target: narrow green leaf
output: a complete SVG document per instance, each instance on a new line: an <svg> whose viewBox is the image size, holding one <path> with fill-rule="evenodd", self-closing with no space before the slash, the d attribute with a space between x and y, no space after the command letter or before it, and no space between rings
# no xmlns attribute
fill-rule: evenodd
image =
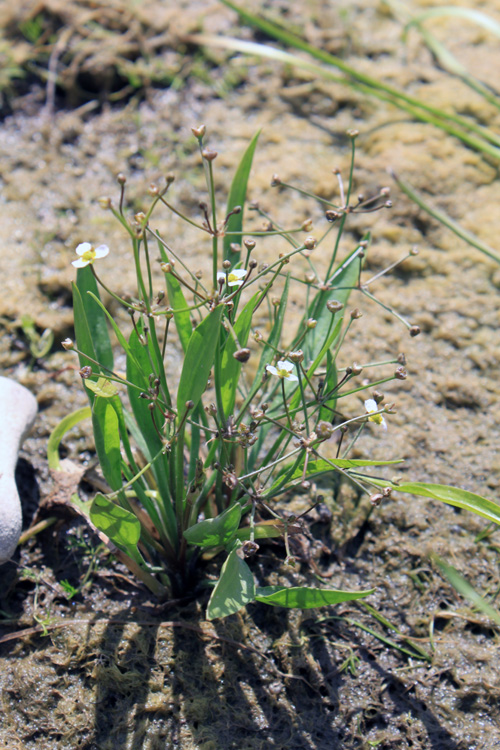
<svg viewBox="0 0 500 750"><path fill-rule="evenodd" d="M185 355L177 396L177 410L180 418L185 412L185 403L191 400L196 407L206 387L210 372L214 361L215 351L220 333L223 306L219 305L207 315L192 333Z"/></svg>
<svg viewBox="0 0 500 750"><path fill-rule="evenodd" d="M175 310L183 311L174 313L174 320L183 351L185 352L192 333L192 328L190 312L187 309L189 306L185 298L180 282L168 272L165 276L168 298L170 306ZM170 261L163 243L158 240L158 247L162 261L167 264Z"/></svg>
<svg viewBox="0 0 500 750"><path fill-rule="evenodd" d="M95 371L96 367L95 362L88 359L86 355L94 360L98 360L94 348L85 308L83 304L82 296L77 286L73 282L72 286L73 298L73 307L75 334L77 347L81 353L78 354L80 367L90 366ZM93 395L88 397L93 401Z"/></svg>
<svg viewBox="0 0 500 750"><path fill-rule="evenodd" d="M336 388L338 381L336 364L330 351L327 351L327 376L324 382L323 391L321 391L325 394L332 392ZM331 422L333 417L333 411L336 407L337 399L335 395L325 401L320 410L319 419Z"/></svg>
<svg viewBox="0 0 500 750"><path fill-rule="evenodd" d="M336 604L343 602L364 598L374 593L375 589L365 590L355 592L329 589L322 589L307 587L293 587L270 586L256 589L255 600L270 605L291 608L307 609Z"/></svg>
<svg viewBox="0 0 500 750"><path fill-rule="evenodd" d="M92 417L95 445L101 468L105 478L112 490L118 490L122 487L121 466L120 439L118 419L114 408L107 398L96 398L92 410Z"/></svg>
<svg viewBox="0 0 500 750"><path fill-rule="evenodd" d="M225 617L238 611L255 598L255 585L252 573L247 564L237 555L237 549L233 549L222 567L220 578L211 595L207 609L207 620Z"/></svg>
<svg viewBox="0 0 500 750"><path fill-rule="evenodd" d="M234 409L239 378L242 363L237 360L233 356L237 349L236 343L232 335L229 334L222 353L220 375L221 373L221 382L220 386L221 396L225 416L232 414ZM241 347L246 346L252 322L252 316L259 294L258 292L249 301L239 315L234 325L234 332Z"/></svg>
<svg viewBox="0 0 500 750"><path fill-rule="evenodd" d="M498 37L500 37L500 24L485 14L480 11L468 8L463 8L455 6L443 6L426 10L412 18L412 20L407 24L406 29L412 25L418 24L429 18L435 18L447 16L456 17L461 17L479 25Z"/></svg>
<svg viewBox="0 0 500 750"><path fill-rule="evenodd" d="M448 564L436 555L432 555L433 560L455 589L460 594L471 602L475 608L481 611L498 625L500 625L500 613L495 609L469 584L467 580L462 577L454 567Z"/></svg>
<svg viewBox="0 0 500 750"><path fill-rule="evenodd" d="M241 519L242 509L239 503L228 508L216 517L204 520L192 526L184 531L184 536L188 543L197 545L203 547L208 547L225 546L233 537L238 528Z"/></svg>
<svg viewBox="0 0 500 750"><path fill-rule="evenodd" d="M244 203L245 203L248 180L252 165L255 150L259 136L261 131L259 130L253 137L244 154L239 164L234 176L228 197L227 212L228 213L237 206L241 206L241 213L230 216L227 224L223 244L223 256L224 260L229 259L234 266L239 258L237 254L232 251L230 247L231 243L237 242L241 242L242 236L232 236L230 232L241 232L243 227Z"/></svg>
<svg viewBox="0 0 500 750"><path fill-rule="evenodd" d="M170 274L166 274L166 281L168 298L170 306L175 310L179 310L179 312L174 312L174 319L179 338L183 350L185 353L193 330L191 320L191 316L188 308L189 306L186 300L181 286L178 280Z"/></svg>
<svg viewBox="0 0 500 750"><path fill-rule="evenodd" d="M58 423L49 436L47 447L47 456L50 469L56 470L60 470L59 447L60 443L64 435L73 427L80 422L91 417L91 408L88 406L77 410L66 416Z"/></svg>
<svg viewBox="0 0 500 750"><path fill-rule="evenodd" d="M85 312L94 349L96 354L96 358L102 366L111 370L113 369L113 354L105 315L100 307L96 303L88 293L91 292L93 296L100 300L99 292L96 281L90 266L77 269L77 280L76 285L80 291L82 302Z"/></svg>
<svg viewBox="0 0 500 750"><path fill-rule="evenodd" d="M410 483L394 484L387 480L381 480L369 476L369 481L374 484L382 487L391 486L393 490L441 501L441 502L470 511L477 515L494 522L500 525L500 505L474 493L455 487L444 485L428 483L420 483L416 482Z"/></svg>
<svg viewBox="0 0 500 750"><path fill-rule="evenodd" d="M150 460L162 447L161 441L155 429L150 411L148 407L149 401L140 397L140 392L136 388L128 387L128 394L133 413L147 447L146 457ZM128 381L142 387L146 393L149 385L146 373L151 372L151 366L146 349L141 343L135 330L132 330L129 340L130 354L127 358L126 372Z"/></svg>
<svg viewBox="0 0 500 750"><path fill-rule="evenodd" d="M315 327L308 332L304 342L305 363L312 362L322 349L332 327L341 316L340 312L333 316L326 306L329 301L335 300L346 306L352 289L357 287L359 279L360 263L356 247L346 258L338 268L331 279L332 288L317 293L310 305L306 317L315 319L317 323ZM370 232L363 237L363 241L370 242Z"/></svg>
<svg viewBox="0 0 500 750"><path fill-rule="evenodd" d="M347 469L360 468L364 466L381 466L402 463L405 459L400 459L385 461L379 461L359 459L318 459L308 461L306 475L306 479L310 479L317 476L335 471L335 468ZM273 484L265 495L266 499L275 494L278 490L283 491L297 480L302 480L303 474L304 460L303 458L294 470L293 468L294 464L284 466L277 476ZM383 486L391 483L386 482Z"/></svg>

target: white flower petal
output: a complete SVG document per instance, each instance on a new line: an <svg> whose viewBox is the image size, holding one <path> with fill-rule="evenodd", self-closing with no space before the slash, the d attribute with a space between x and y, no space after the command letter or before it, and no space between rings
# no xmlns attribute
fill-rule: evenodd
<svg viewBox="0 0 500 750"><path fill-rule="evenodd" d="M97 258L101 258L107 256L109 252L109 247L106 245L102 244L95 248L95 257Z"/></svg>
<svg viewBox="0 0 500 750"><path fill-rule="evenodd" d="M278 361L277 366L279 370L285 370L289 372L293 371L294 367L293 363L292 363L288 361Z"/></svg>
<svg viewBox="0 0 500 750"><path fill-rule="evenodd" d="M365 408L368 413L372 413L378 411L378 407L374 399L366 399L364 403Z"/></svg>
<svg viewBox="0 0 500 750"><path fill-rule="evenodd" d="M269 364L266 366L266 370L270 373L274 375L278 375L278 370L273 365L269 365Z"/></svg>
<svg viewBox="0 0 500 750"><path fill-rule="evenodd" d="M86 261L80 258L74 261L72 261L72 265L77 268L82 268L87 266L88 264L89 266L89 261Z"/></svg>
<svg viewBox="0 0 500 750"><path fill-rule="evenodd" d="M217 280L218 282L223 281L225 281L226 277L226 273L222 271L218 271L220 272L217 272Z"/></svg>
<svg viewBox="0 0 500 750"><path fill-rule="evenodd" d="M76 248L76 253L81 256L82 255L86 252L92 249L92 245L87 242L83 242L85 243L80 243Z"/></svg>

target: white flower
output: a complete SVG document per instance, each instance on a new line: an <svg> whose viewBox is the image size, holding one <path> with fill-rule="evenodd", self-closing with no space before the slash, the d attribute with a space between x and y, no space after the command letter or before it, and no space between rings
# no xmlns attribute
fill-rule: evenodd
<svg viewBox="0 0 500 750"><path fill-rule="evenodd" d="M287 379L293 381L298 381L297 375L293 373L294 367L293 363L286 361L278 361L276 367L272 365L267 365L266 370L272 374L277 376L282 379Z"/></svg>
<svg viewBox="0 0 500 750"><path fill-rule="evenodd" d="M364 403L365 408L367 413L373 415L368 417L368 421L372 421L379 425L381 425L384 430L387 430L387 424L385 419L382 414L375 413L380 409L374 399L367 399Z"/></svg>
<svg viewBox="0 0 500 750"><path fill-rule="evenodd" d="M245 269L234 269L234 270L227 272L227 282L228 286L241 286L244 282L247 272ZM225 270L217 273L217 282L226 281L226 274Z"/></svg>
<svg viewBox="0 0 500 750"><path fill-rule="evenodd" d="M109 248L105 245L101 245L95 248L88 242L85 242L78 245L75 252L81 257L71 263L77 268L82 268L93 263L95 259L105 257L109 252Z"/></svg>

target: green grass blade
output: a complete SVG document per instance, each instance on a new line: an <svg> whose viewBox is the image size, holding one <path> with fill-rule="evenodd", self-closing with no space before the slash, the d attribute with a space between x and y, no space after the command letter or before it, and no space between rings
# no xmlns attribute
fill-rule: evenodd
<svg viewBox="0 0 500 750"><path fill-rule="evenodd" d="M448 564L436 555L432 555L432 559L438 567L442 573L449 581L459 594L470 601L474 607L482 612L493 621L500 626L500 613L489 604L485 600L458 572L454 567Z"/></svg>
<svg viewBox="0 0 500 750"><path fill-rule="evenodd" d="M252 165L254 154L259 136L261 131L259 130L253 137L242 158L235 173L230 189L227 206L227 214L237 206L241 206L241 213L230 216L226 228L226 232L223 241L223 260L229 259L233 266L239 258L237 254L231 251L230 246L232 242L241 242L242 236L231 236L230 232L241 232L243 228L244 208L248 181Z"/></svg>
<svg viewBox="0 0 500 750"><path fill-rule="evenodd" d="M460 17L479 25L496 36L500 38L500 24L482 12L468 8L453 6L443 6L430 9L422 12L415 16L408 22L407 27L418 24L430 18L449 17Z"/></svg>
<svg viewBox="0 0 500 750"><path fill-rule="evenodd" d="M472 246L479 250L492 259L500 264L500 254L483 242L475 235L464 229L443 212L430 206L422 197L419 193L412 188L408 183L403 180L391 169L390 174L403 192L423 210L435 219L448 228L456 235Z"/></svg>

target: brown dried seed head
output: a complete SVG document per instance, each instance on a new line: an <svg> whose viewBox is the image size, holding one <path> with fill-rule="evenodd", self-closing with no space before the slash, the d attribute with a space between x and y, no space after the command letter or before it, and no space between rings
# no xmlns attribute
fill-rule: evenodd
<svg viewBox="0 0 500 750"><path fill-rule="evenodd" d="M251 354L250 349L246 348L243 348L233 353L233 357L240 362L247 362L249 359Z"/></svg>
<svg viewBox="0 0 500 750"><path fill-rule="evenodd" d="M327 310L328 309L331 313L335 313L343 309L344 305L340 302L336 300L331 300L326 303Z"/></svg>

